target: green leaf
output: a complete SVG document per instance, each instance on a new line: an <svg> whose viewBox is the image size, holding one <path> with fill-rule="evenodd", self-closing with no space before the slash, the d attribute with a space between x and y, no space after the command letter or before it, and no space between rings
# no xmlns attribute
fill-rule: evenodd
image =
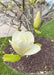
<svg viewBox="0 0 54 75"><path fill-rule="evenodd" d="M29 4L29 2L25 2L25 4Z"/></svg>
<svg viewBox="0 0 54 75"><path fill-rule="evenodd" d="M21 58L21 56L17 55L5 54L3 57L4 61L9 62L14 62L12 63L19 61Z"/></svg>
<svg viewBox="0 0 54 75"><path fill-rule="evenodd" d="M35 43L35 44L40 46L41 48L42 46L42 44L38 43Z"/></svg>
<svg viewBox="0 0 54 75"><path fill-rule="evenodd" d="M0 52L1 54L1 50Z"/></svg>
<svg viewBox="0 0 54 75"><path fill-rule="evenodd" d="M12 5L9 5L7 9L10 10L8 9L12 9Z"/></svg>
<svg viewBox="0 0 54 75"><path fill-rule="evenodd" d="M41 34L41 32L40 31L35 29L35 32L39 34Z"/></svg>
<svg viewBox="0 0 54 75"><path fill-rule="evenodd" d="M21 4L20 9L21 10L23 10L23 6Z"/></svg>
<svg viewBox="0 0 54 75"><path fill-rule="evenodd" d="M30 4L34 4L35 0L29 0L30 2Z"/></svg>

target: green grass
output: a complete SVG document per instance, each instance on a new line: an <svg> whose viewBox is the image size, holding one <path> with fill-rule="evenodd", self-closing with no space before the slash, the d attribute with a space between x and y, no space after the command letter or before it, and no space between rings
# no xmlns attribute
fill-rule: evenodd
<svg viewBox="0 0 54 75"><path fill-rule="evenodd" d="M47 24L45 27L43 23L42 27L40 28L40 30L42 33L41 34L36 34L37 37L44 37L45 38L53 39L54 40L54 20ZM42 28L42 27L44 27Z"/></svg>

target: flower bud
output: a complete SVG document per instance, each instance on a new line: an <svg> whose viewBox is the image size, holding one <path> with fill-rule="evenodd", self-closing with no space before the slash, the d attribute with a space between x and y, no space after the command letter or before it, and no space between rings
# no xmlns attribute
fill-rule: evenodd
<svg viewBox="0 0 54 75"><path fill-rule="evenodd" d="M34 21L34 27L35 29L39 28L39 27L41 23L40 12L41 11L38 11L36 17Z"/></svg>

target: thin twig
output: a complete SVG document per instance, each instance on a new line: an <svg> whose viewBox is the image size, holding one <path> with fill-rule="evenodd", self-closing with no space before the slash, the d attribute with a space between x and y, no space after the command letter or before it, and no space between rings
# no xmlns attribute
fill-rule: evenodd
<svg viewBox="0 0 54 75"><path fill-rule="evenodd" d="M52 19L52 20L48 22L39 28L39 30L46 26L49 22L53 21L54 19Z"/></svg>
<svg viewBox="0 0 54 75"><path fill-rule="evenodd" d="M42 16L43 17L54 11L53 7L54 5L49 9L49 11L47 13Z"/></svg>
<svg viewBox="0 0 54 75"><path fill-rule="evenodd" d="M0 2L1 5L7 9L9 7L4 4L4 3ZM13 13L15 12L11 9L9 10Z"/></svg>
<svg viewBox="0 0 54 75"><path fill-rule="evenodd" d="M1 2L0 3L3 7L7 8L7 6Z"/></svg>
<svg viewBox="0 0 54 75"><path fill-rule="evenodd" d="M14 4L15 2L17 6L20 7L22 5L20 3L15 0L13 0L14 2Z"/></svg>

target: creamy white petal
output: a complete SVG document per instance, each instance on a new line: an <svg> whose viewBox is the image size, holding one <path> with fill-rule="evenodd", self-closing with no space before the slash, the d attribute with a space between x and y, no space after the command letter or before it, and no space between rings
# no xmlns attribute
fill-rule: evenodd
<svg viewBox="0 0 54 75"><path fill-rule="evenodd" d="M17 42L17 45L22 52L26 52L25 51L33 46L33 43L28 43L23 41L19 42L21 43Z"/></svg>
<svg viewBox="0 0 54 75"><path fill-rule="evenodd" d="M13 34L12 38L12 42L13 41L19 40L18 35L19 37L20 32L18 31L17 31Z"/></svg>
<svg viewBox="0 0 54 75"><path fill-rule="evenodd" d="M32 55L37 53L41 50L40 46L34 44L34 45L29 51L24 54L25 55Z"/></svg>
<svg viewBox="0 0 54 75"><path fill-rule="evenodd" d="M34 37L32 33L28 31L26 32L23 31L19 32L21 31L17 31L13 34L12 41L19 40L21 40L27 42L34 42Z"/></svg>
<svg viewBox="0 0 54 75"><path fill-rule="evenodd" d="M25 38L27 42L34 42L34 37L32 33L28 31L25 33Z"/></svg>
<svg viewBox="0 0 54 75"><path fill-rule="evenodd" d="M22 56L24 56L24 53L28 51L33 45L33 43L28 43L20 41L22 42L17 41L19 42L18 43L15 41L13 42L9 40L9 41L11 45L15 51L17 53Z"/></svg>
<svg viewBox="0 0 54 75"><path fill-rule="evenodd" d="M22 56L23 56L23 53L16 44L9 40L10 43L15 52Z"/></svg>

